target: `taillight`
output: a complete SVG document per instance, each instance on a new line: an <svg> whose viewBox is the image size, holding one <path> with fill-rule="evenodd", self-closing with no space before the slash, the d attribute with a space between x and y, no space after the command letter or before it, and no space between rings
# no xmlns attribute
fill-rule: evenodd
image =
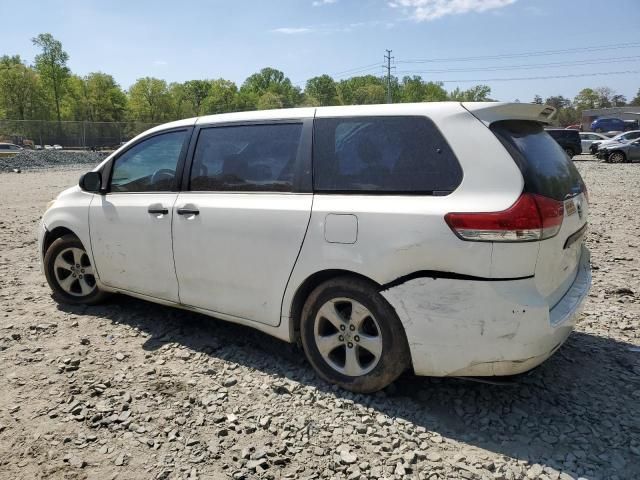
<svg viewBox="0 0 640 480"><path fill-rule="evenodd" d="M496 212L449 213L445 215L445 220L454 233L463 240L495 242L521 242L547 239L557 234L561 227L564 216L564 206L563 202L538 195L527 193L523 193L511 207L504 211Z"/></svg>

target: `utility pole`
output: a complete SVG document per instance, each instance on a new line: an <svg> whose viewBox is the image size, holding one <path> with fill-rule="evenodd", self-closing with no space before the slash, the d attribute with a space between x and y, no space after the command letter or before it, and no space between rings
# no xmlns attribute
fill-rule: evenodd
<svg viewBox="0 0 640 480"><path fill-rule="evenodd" d="M391 61L395 58L391 56L392 50L387 49L384 57L385 61L384 67L387 71L386 79L387 85L387 103L390 104L394 102L392 102L391 83L391 68L392 70Z"/></svg>

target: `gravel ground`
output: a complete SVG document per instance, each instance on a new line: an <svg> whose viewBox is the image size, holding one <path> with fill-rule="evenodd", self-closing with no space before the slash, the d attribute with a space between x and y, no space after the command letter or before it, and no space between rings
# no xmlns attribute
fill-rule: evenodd
<svg viewBox="0 0 640 480"><path fill-rule="evenodd" d="M15 169L23 170L38 169L49 167L54 167L58 168L63 167L77 168L77 164L85 164L96 165L110 153L108 152L71 151L49 150L29 150L25 149L14 156L0 158L0 172L11 172Z"/></svg>
<svg viewBox="0 0 640 480"><path fill-rule="evenodd" d="M640 479L640 196L640 166L582 162L578 165L590 188L592 215L587 242L592 252L594 284L582 320L563 348L541 367L507 385L488 385L457 379L418 378L407 374L384 392L369 396L346 393L319 380L297 349L252 330L194 314L120 296L99 307L72 307L54 304L37 264L35 229L44 205L61 189L74 183L83 169L0 174L0 379L0 477L16 479L52 478L137 479L307 478L534 479Z"/></svg>

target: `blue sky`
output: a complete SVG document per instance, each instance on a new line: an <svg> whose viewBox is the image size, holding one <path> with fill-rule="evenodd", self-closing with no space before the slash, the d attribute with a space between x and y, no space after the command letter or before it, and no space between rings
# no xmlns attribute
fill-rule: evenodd
<svg viewBox="0 0 640 480"><path fill-rule="evenodd" d="M420 72L429 80L475 80L522 77L541 77L605 72L640 71L640 0L451 0L192 0L183 2L155 0L52 0L48 1L1 0L0 54L19 54L30 63L37 52L29 40L38 33L49 32L62 42L70 57L69 67L78 75L94 71L110 72L125 89L142 76L155 76L171 81L222 77L241 83L247 76L267 65L280 69L302 87L306 78L323 73L351 76L349 71L381 75L384 49L392 49L398 75ZM497 99L531 101L533 94L574 96L581 88L606 85L631 99L640 87L640 73L604 76L483 82L492 87L492 96ZM632 46L546 55L527 55L535 52L636 43ZM496 56L527 53L517 57L422 63L403 63L407 61ZM447 89L471 87L475 82L445 83Z"/></svg>

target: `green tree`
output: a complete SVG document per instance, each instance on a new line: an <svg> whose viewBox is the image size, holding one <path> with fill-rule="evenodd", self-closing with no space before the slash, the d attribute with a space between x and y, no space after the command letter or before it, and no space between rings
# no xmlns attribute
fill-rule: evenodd
<svg viewBox="0 0 640 480"><path fill-rule="evenodd" d="M380 104L385 103L387 95L385 88L380 85L368 84L357 88L353 95L354 103L358 105L373 104Z"/></svg>
<svg viewBox="0 0 640 480"><path fill-rule="evenodd" d="M244 99L244 103L252 104L257 107L259 99L267 92L274 94L280 97L283 107L292 107L302 102L302 96L299 88L293 86L289 78L286 77L282 71L267 67L247 78L241 87L240 92ZM269 98L274 99L271 95Z"/></svg>
<svg viewBox="0 0 640 480"><path fill-rule="evenodd" d="M129 110L131 117L135 120L158 123L169 118L172 110L171 97L167 84L164 80L151 77L146 77L137 80L131 87L128 92L129 100Z"/></svg>
<svg viewBox="0 0 640 480"><path fill-rule="evenodd" d="M313 77L307 81L304 93L308 97L308 101L319 106L330 106L338 104L338 97L336 83L329 75L324 74L324 75Z"/></svg>
<svg viewBox="0 0 640 480"><path fill-rule="evenodd" d="M203 114L204 110L204 105L207 98L212 87L212 82L207 80L191 80L184 83L184 97L189 107L190 114L194 116L199 116Z"/></svg>
<svg viewBox="0 0 640 480"><path fill-rule="evenodd" d="M258 100L256 107L260 110L276 109L283 108L283 98L279 95L272 92L268 91L262 94Z"/></svg>
<svg viewBox="0 0 640 480"><path fill-rule="evenodd" d="M556 96L552 96L547 98L544 103L557 109L558 110L571 106L571 100L566 98L561 95Z"/></svg>
<svg viewBox="0 0 640 480"><path fill-rule="evenodd" d="M640 89L638 89L638 92L637 92L635 97L633 98L629 104L629 105L634 106L640 106Z"/></svg>
<svg viewBox="0 0 640 480"><path fill-rule="evenodd" d="M341 80L337 85L338 97L340 105L352 105L366 103L384 103L386 96L386 86L382 79L372 75L358 76ZM375 100L367 101L367 96L372 94L377 97ZM379 97L380 88L383 93L382 99ZM366 88L368 87L380 87L378 88Z"/></svg>
<svg viewBox="0 0 640 480"><path fill-rule="evenodd" d="M538 104L543 104L543 100L541 96L536 94L534 97L533 102L531 103Z"/></svg>
<svg viewBox="0 0 640 480"><path fill-rule="evenodd" d="M195 116L190 106L187 96L185 85L177 82L172 82L168 87L169 101L170 107L169 119L174 120Z"/></svg>
<svg viewBox="0 0 640 480"><path fill-rule="evenodd" d="M577 109L581 111L587 109L593 109L599 107L599 103L600 97L597 92L590 88L582 89L574 99L574 104Z"/></svg>
<svg viewBox="0 0 640 480"><path fill-rule="evenodd" d="M68 114L64 116L74 120L83 120L95 122L111 122L124 120L127 104L127 98L125 94L112 76L101 72L93 72L84 77L71 75L67 81L67 106Z"/></svg>
<svg viewBox="0 0 640 480"><path fill-rule="evenodd" d="M67 66L69 55L63 50L61 42L48 33L38 35L38 36L32 39L33 44L37 46L41 49L41 53L35 56L35 66L46 88L50 89L54 99L57 121L61 122L61 101L65 91L65 83L69 75L69 70Z"/></svg>
<svg viewBox="0 0 640 480"><path fill-rule="evenodd" d="M37 73L31 68L25 65L18 56L10 57L4 56L0 58L0 108L8 118L24 120L30 117L34 110L38 110L42 103L42 91L39 79Z"/></svg>
<svg viewBox="0 0 640 480"><path fill-rule="evenodd" d="M627 103L627 99L624 95L620 94L616 94L611 97L611 100L612 106L617 107L625 106Z"/></svg>
<svg viewBox="0 0 640 480"><path fill-rule="evenodd" d="M455 101L465 101L469 102L478 101L492 101L489 97L491 90L490 86L484 85L477 85L467 90L462 91L458 87L450 93L449 98Z"/></svg>
<svg viewBox="0 0 640 480"><path fill-rule="evenodd" d="M207 114L217 114L231 112L237 109L238 105L238 88L234 82L220 78L216 80L211 81L208 93L203 105L203 111Z"/></svg>
<svg viewBox="0 0 640 480"><path fill-rule="evenodd" d="M443 87L443 83L439 82L424 82L420 76L405 76L399 85L399 95L398 95L402 102L420 102L443 101L447 99L447 92Z"/></svg>

